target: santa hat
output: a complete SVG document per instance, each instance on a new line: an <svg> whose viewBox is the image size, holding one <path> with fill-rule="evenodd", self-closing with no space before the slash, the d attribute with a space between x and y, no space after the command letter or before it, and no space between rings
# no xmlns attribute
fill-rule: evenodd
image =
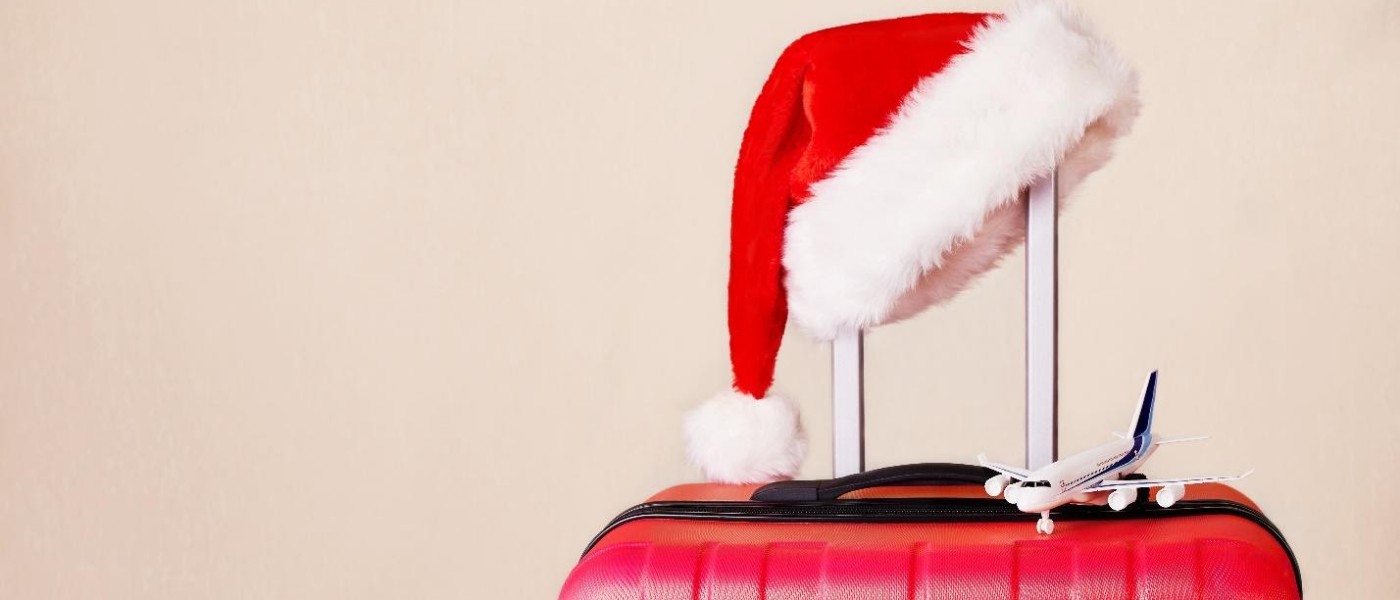
<svg viewBox="0 0 1400 600"><path fill-rule="evenodd" d="M769 392L787 317L820 341L907 317L953 296L992 266L1025 236L1021 191L1058 168L1062 197L1109 158L1109 145L1128 130L1137 110L1135 73L1112 47L1092 32L1084 19L1061 2L1021 1L1008 14L933 14L843 26L806 35L784 50L755 103L740 151L733 195L728 319L734 387L688 414L685 426L689 457L712 480L741 484L791 477L801 466L806 444L794 404Z"/></svg>

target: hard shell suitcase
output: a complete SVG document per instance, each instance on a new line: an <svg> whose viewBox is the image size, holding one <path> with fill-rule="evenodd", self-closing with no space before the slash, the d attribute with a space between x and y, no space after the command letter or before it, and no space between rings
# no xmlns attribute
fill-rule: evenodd
<svg viewBox="0 0 1400 600"><path fill-rule="evenodd" d="M1034 533L1034 519L1003 501L986 497L980 484L990 473L965 465L910 465L824 482L805 489L701 484L676 486L619 515L592 542L562 590L564 599L725 599L1029 599L1074 598L1097 599L1289 599L1299 597L1300 581L1295 561L1280 533L1248 498L1223 484L1204 484L1192 490L1192 497L1165 509L1146 501L1119 512L1092 506L1068 506L1055 512L1060 525L1051 537ZM789 500L757 501L767 491Z"/></svg>
<svg viewBox="0 0 1400 600"><path fill-rule="evenodd" d="M1059 525L1051 537L1035 533L1035 518L984 492L981 484L995 473L977 466L941 464L908 465L864 472L860 335L839 338L833 345L834 480L792 481L763 485L686 484L667 489L619 515L592 540L562 588L561 600L993 599L1072 598L1095 599L1300 599L1301 573L1286 540L1254 502L1223 483L1193 486L1189 497L1163 509L1143 492L1127 510L1071 505L1052 511ZM1056 449L1056 299L1055 184L1053 176L1032 186L1027 204L1027 465L1035 467L1054 461Z"/></svg>

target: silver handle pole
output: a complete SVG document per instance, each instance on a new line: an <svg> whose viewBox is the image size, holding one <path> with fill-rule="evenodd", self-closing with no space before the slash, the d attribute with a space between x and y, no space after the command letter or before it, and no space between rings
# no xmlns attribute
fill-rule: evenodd
<svg viewBox="0 0 1400 600"><path fill-rule="evenodd" d="M1057 222L1057 176L1053 174L1037 182L1030 188L1027 206L1026 309L1026 464L1028 468L1035 469L1055 461L1057 456Z"/></svg>
<svg viewBox="0 0 1400 600"><path fill-rule="evenodd" d="M840 477L864 471L863 388L863 337L860 331L841 334L832 344L832 381L833 415L832 423L833 443L833 477Z"/></svg>

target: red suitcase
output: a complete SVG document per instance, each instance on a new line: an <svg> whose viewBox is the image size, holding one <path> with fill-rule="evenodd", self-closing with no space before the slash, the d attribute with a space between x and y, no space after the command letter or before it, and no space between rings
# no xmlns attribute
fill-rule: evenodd
<svg viewBox="0 0 1400 600"><path fill-rule="evenodd" d="M1221 483L1192 486L1188 497L1164 509L1140 491L1137 502L1120 512L1101 506L1068 505L1052 512L1059 525L1049 537L1035 532L1037 515L1025 514L1003 500L987 496L982 485L994 472L967 465L927 464L863 471L862 346L859 333L838 338L833 345L833 460L836 479L755 485L688 484L667 489L616 517L589 545L563 587L560 600L1012 599L1291 599L1301 597L1301 575L1287 542L1253 501ZM1056 450L1056 183L1054 175L1031 186L1027 202L1027 394L1026 463L1034 467L1054 461Z"/></svg>
<svg viewBox="0 0 1400 600"><path fill-rule="evenodd" d="M804 490L825 499L844 492L840 499L751 501L757 487L698 484L676 486L619 515L590 545L560 594L565 600L778 599L1053 599L1289 599L1301 597L1298 567L1282 536L1252 502L1232 488L1217 483L1194 486L1191 497L1165 509L1146 501L1120 512L1093 506L1068 506L1054 512L1059 525L1052 537L1035 533L1035 518L998 499L987 498L980 484L991 473L965 465L914 465L873 471ZM942 486L888 487L909 482Z"/></svg>

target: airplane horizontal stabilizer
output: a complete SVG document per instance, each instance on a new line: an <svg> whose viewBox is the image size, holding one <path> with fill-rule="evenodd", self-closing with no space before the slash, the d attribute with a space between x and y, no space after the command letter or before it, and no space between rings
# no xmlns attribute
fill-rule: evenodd
<svg viewBox="0 0 1400 600"><path fill-rule="evenodd" d="M1160 445L1199 441L1210 439L1210 436L1193 436L1189 437L1164 438L1154 441L1154 444Z"/></svg>

